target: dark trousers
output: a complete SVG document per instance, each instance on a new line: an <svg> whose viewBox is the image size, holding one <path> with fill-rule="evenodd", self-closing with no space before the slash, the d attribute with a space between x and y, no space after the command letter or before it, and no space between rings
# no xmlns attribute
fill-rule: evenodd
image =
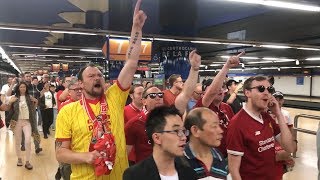
<svg viewBox="0 0 320 180"><path fill-rule="evenodd" d="M9 111L5 111L5 124L7 128L9 127L11 119L12 119L13 111L11 110Z"/></svg>
<svg viewBox="0 0 320 180"><path fill-rule="evenodd" d="M53 122L53 108L49 108L41 110L42 122L43 132L45 136L49 134L50 134L49 129L51 125Z"/></svg>

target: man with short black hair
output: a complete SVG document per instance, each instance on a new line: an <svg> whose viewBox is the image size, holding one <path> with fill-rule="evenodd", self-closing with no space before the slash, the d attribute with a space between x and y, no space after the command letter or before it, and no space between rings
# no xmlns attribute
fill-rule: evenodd
<svg viewBox="0 0 320 180"><path fill-rule="evenodd" d="M234 113L235 114L241 110L243 101L242 99L239 95L238 97L238 91L242 88L243 84L236 81L232 79L231 79L226 82L226 86L228 90L228 91L224 98L223 102L224 102L230 105Z"/></svg>
<svg viewBox="0 0 320 180"><path fill-rule="evenodd" d="M178 162L175 162L175 157L183 155L183 151L186 144L186 136L188 136L188 132L183 126L183 122L180 116L179 110L173 106L169 107L164 106L160 106L153 109L149 114L148 118L146 122L146 132L151 144L153 148L153 152L151 156L143 161L129 168L125 171L123 176L123 180L151 179L155 180L166 179L171 179L178 180L176 179L187 180L193 180L197 179L196 175L192 168L185 166Z"/></svg>

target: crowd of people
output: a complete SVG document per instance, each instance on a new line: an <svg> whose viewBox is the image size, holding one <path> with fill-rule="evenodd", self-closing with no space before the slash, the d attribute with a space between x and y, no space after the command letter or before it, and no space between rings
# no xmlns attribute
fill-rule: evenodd
<svg viewBox="0 0 320 180"><path fill-rule="evenodd" d="M107 179L118 180L141 179L182 180L207 178L226 179L231 176L233 180L249 180L253 179L280 180L285 171L294 166L294 161L290 154L296 151L297 142L292 135L292 122L288 112L282 108L284 96L281 92L276 92L267 77L259 76L248 78L244 83L226 78L229 69L238 66L243 52L229 58L216 76L199 84L198 80L201 57L194 49L189 55L190 66L189 76L184 82L179 74L172 74L168 80L170 88L165 91L148 83L132 85L134 75L136 71L141 50L142 29L147 18L146 14L140 9L141 0L138 0L134 10L132 30L126 62L114 84L106 86L101 70L92 63L81 69L76 77L65 77L54 84L50 83L48 74L44 74L41 81L27 73L20 79L10 77L7 84L2 87L0 110L6 110L5 126L14 132L17 161L17 166L23 166L30 171L33 167L30 162L31 146L31 137L33 137L37 155L42 151L39 131L43 132L43 138L47 139L51 129L55 130L56 146L56 158L59 163L55 179ZM26 151L25 164L21 155L21 149ZM237 95L242 90L245 100ZM131 103L126 105L128 95L131 99Z"/></svg>

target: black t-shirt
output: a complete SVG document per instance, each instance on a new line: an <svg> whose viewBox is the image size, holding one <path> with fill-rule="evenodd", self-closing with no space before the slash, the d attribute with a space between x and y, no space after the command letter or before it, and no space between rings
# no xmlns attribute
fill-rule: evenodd
<svg viewBox="0 0 320 180"><path fill-rule="evenodd" d="M244 102L242 98L240 96L236 95L236 97L232 104L229 104L231 107L235 115L238 111L240 111L242 107L242 103ZM223 102L227 103L227 101L230 97L230 95L231 94L227 93L224 98Z"/></svg>

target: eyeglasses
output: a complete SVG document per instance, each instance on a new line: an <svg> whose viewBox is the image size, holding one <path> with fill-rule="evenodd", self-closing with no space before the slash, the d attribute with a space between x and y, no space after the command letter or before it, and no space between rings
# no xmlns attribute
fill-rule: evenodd
<svg viewBox="0 0 320 180"><path fill-rule="evenodd" d="M249 88L247 89L257 89L260 93L261 91L261 93L265 91L266 88L267 90L268 92L272 94L273 93L275 92L275 88L272 86L267 87L267 89L265 86L261 85L259 86L257 86Z"/></svg>
<svg viewBox="0 0 320 180"><path fill-rule="evenodd" d="M150 93L145 96L146 99L148 96L152 99L155 99L157 95L159 98L163 98L163 93L161 92L159 93Z"/></svg>
<svg viewBox="0 0 320 180"><path fill-rule="evenodd" d="M80 91L82 91L82 88L75 88L73 89L69 88L69 90Z"/></svg>
<svg viewBox="0 0 320 180"><path fill-rule="evenodd" d="M184 130L175 129L177 130L164 131L160 131L155 133L167 133L176 134L178 137L189 136L189 130L183 129Z"/></svg>
<svg viewBox="0 0 320 180"><path fill-rule="evenodd" d="M199 92L201 93L194 91L195 94L199 95L203 95L203 92Z"/></svg>

